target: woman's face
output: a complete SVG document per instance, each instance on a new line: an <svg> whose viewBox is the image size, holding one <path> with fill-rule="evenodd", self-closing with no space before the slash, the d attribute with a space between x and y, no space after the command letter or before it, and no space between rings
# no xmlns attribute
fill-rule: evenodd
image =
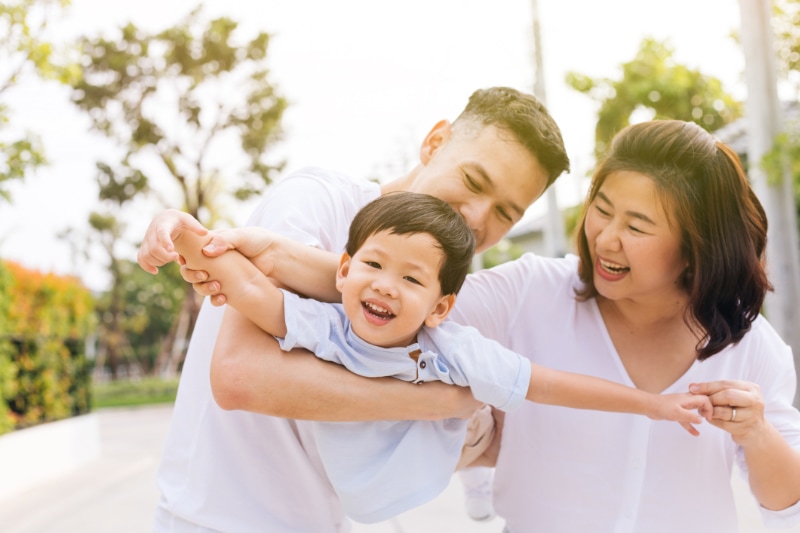
<svg viewBox="0 0 800 533"><path fill-rule="evenodd" d="M618 302L628 300L640 303L652 303L660 305L684 297L685 293L680 284L680 278L688 263L681 255L681 240L675 217L660 200L653 180L648 175L629 171L620 171L608 175L589 207L584 226L593 266L593 278L596 289L602 297Z"/></svg>

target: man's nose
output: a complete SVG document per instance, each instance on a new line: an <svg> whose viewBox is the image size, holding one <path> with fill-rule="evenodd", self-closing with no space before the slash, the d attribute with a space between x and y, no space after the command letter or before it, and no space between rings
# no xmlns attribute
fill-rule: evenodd
<svg viewBox="0 0 800 533"><path fill-rule="evenodd" d="M485 234L492 208L491 203L488 199L478 199L464 204L460 207L459 212L475 235L477 241L480 243Z"/></svg>

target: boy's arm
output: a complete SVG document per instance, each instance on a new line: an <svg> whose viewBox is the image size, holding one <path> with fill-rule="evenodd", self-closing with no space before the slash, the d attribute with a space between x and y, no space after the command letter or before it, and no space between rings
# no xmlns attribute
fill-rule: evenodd
<svg viewBox="0 0 800 533"><path fill-rule="evenodd" d="M174 239L175 250L184 258L187 267L208 272L226 288L227 303L236 309L261 329L274 336L282 337L286 336L286 326L283 294L252 262L234 249L215 258L210 258L203 255L202 248L208 244L209 237L190 232L183 232Z"/></svg>
<svg viewBox="0 0 800 533"><path fill-rule="evenodd" d="M321 360L304 350L282 351L275 338L261 330L230 306L225 312L211 365L211 386L216 401L223 409L248 411L286 418L331 421L418 420L437 420L447 418L466 418L481 405L473 398L470 389L434 382L417 385L393 378L367 378L351 373L343 366Z"/></svg>
<svg viewBox="0 0 800 533"><path fill-rule="evenodd" d="M285 336L286 332L282 294L260 270L238 252L233 251L214 258L205 257L200 251L210 237L184 232L174 238L175 249L186 261L188 266L198 266L212 273L228 290L228 304L214 350L211 368L211 386L216 402L224 409L236 409L295 419L338 421L438 419L469 416L479 405L467 388L432 383L422 387L392 378L367 378L355 375L339 365L323 361L304 350L283 351L272 335Z"/></svg>
<svg viewBox="0 0 800 533"><path fill-rule="evenodd" d="M530 383L526 398L532 402L582 409L639 414L645 415L656 420L666 419L678 422L693 435L699 434L692 424L700 423L703 417L710 420L713 410L709 399L706 395L678 394L660 395L595 377L551 369L532 363Z"/></svg>
<svg viewBox="0 0 800 533"><path fill-rule="evenodd" d="M335 286L335 276L341 255L298 242L261 227L254 226L217 231L212 234L211 239L203 249L203 254L208 257L218 257L231 250L236 250L253 263L264 274L294 292L320 301L331 302L341 302L341 297ZM223 279L198 263L182 268L182 274L186 280L193 283L194 289L203 296L210 296L213 304L218 306L227 303L231 290L235 290L237 286L230 284L230 277Z"/></svg>

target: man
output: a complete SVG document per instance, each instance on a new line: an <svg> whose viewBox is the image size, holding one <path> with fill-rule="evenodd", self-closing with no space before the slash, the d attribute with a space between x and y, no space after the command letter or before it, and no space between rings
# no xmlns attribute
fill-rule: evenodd
<svg viewBox="0 0 800 533"><path fill-rule="evenodd" d="M282 352L276 341L232 309L214 308L207 301L203 306L191 340L158 479L162 497L156 516L156 532L260 532L337 533L349 530L349 523L341 510L317 454L310 425L300 420L376 420L437 419L468 416L477 405L466 390L445 385L416 387L398 380L362 378L301 351ZM419 164L405 176L383 186L315 169L304 169L279 181L265 196L249 223L263 226L320 249L340 252L346 243L348 224L359 208L381 194L401 190L431 194L445 200L464 217L475 235L478 252L494 244L520 219L526 210L569 165L558 127L536 98L505 87L475 91L461 115L453 122L439 121L422 142ZM139 253L139 264L149 272L176 258L169 236L181 220L157 219L150 226ZM219 357L210 358L216 342Z"/></svg>

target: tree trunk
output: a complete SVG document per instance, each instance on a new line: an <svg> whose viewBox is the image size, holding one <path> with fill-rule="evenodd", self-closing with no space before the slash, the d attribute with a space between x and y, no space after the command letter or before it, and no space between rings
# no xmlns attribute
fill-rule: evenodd
<svg viewBox="0 0 800 533"><path fill-rule="evenodd" d="M189 286L179 313L161 347L154 366L155 372L163 378L172 378L178 375L178 368L185 358L186 348L196 320L200 305L200 299Z"/></svg>

